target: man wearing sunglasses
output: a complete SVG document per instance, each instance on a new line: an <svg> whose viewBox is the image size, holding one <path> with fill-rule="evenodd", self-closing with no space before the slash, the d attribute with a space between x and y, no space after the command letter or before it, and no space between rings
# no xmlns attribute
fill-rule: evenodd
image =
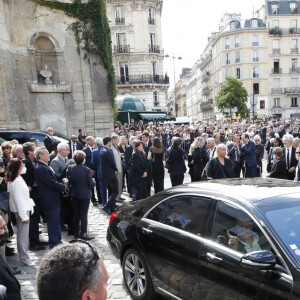
<svg viewBox="0 0 300 300"><path fill-rule="evenodd" d="M100 257L95 247L91 244L82 240L74 240L67 244L62 244L57 246L47 253L40 264L37 277L37 284L39 300L55 300L59 299L70 300L107 300L107 289L108 274L103 261Z"/></svg>

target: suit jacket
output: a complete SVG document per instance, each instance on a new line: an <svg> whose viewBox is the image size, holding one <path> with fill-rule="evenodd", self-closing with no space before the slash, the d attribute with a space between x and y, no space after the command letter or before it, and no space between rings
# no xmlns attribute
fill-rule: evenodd
<svg viewBox="0 0 300 300"><path fill-rule="evenodd" d="M97 171L97 178L100 179L101 170L100 165L100 152L104 146L100 145L102 146L97 147L99 148L95 150L92 153L92 159L91 163L93 164L94 169L98 170Z"/></svg>
<svg viewBox="0 0 300 300"><path fill-rule="evenodd" d="M211 153L210 149L207 149L207 155L208 161L213 158L215 157L216 153L216 147L214 147L212 156L211 157L210 159L210 151Z"/></svg>
<svg viewBox="0 0 300 300"><path fill-rule="evenodd" d="M270 175L271 178L287 179L286 165L285 158L286 157L281 157L280 159L275 162L271 170Z"/></svg>
<svg viewBox="0 0 300 300"><path fill-rule="evenodd" d="M207 153L206 152L204 148L196 148L192 153L192 157L194 164L194 176L197 178L201 178L202 173L208 161Z"/></svg>
<svg viewBox="0 0 300 300"><path fill-rule="evenodd" d="M27 156L26 155L23 161L24 165L25 164L27 171L26 169L26 173L21 175L23 178L27 186L28 186L32 187L35 179L34 174L34 170L35 168L33 162L32 163L31 159Z"/></svg>
<svg viewBox="0 0 300 300"><path fill-rule="evenodd" d="M84 165L90 169L92 170L96 170L96 169L92 163L92 152L90 148L88 147L87 147L82 151L85 152L86 156L85 160L86 158L86 160Z"/></svg>
<svg viewBox="0 0 300 300"><path fill-rule="evenodd" d="M59 181L63 181L61 180L65 177L62 176L62 171L66 162L64 158L60 155L59 154L51 161L50 166L54 171L56 176Z"/></svg>
<svg viewBox="0 0 300 300"><path fill-rule="evenodd" d="M147 146L145 142L144 145L144 150L146 154L147 157L149 150L152 145L152 141L150 140L149 139L148 144Z"/></svg>
<svg viewBox="0 0 300 300"><path fill-rule="evenodd" d="M48 135L46 135L44 139L44 144L50 154L53 150L57 149L57 145L61 142L60 141L55 139L56 138L51 137Z"/></svg>
<svg viewBox="0 0 300 300"><path fill-rule="evenodd" d="M255 150L255 144L253 141L249 140L247 144L242 146L242 148L241 150L244 156L244 159L248 167L257 166Z"/></svg>
<svg viewBox="0 0 300 300"><path fill-rule="evenodd" d="M65 185L59 182L55 174L48 165L42 162L38 161L37 165L35 169L35 176L38 187L39 194L40 198L40 201L42 208L50 208L48 209L60 207L61 197L62 194L65 190Z"/></svg>
<svg viewBox="0 0 300 300"><path fill-rule="evenodd" d="M92 190L95 186L95 182L91 174L91 170L87 167L81 164L75 164L77 165L72 165L68 167L67 174L67 178L69 179L69 183L71 187L70 195L73 197L84 199L91 199L92 195Z"/></svg>
<svg viewBox="0 0 300 300"><path fill-rule="evenodd" d="M230 143L227 148L227 155L232 165L233 168L235 166L236 158L236 148L232 147L234 146L234 143ZM238 148L240 151L242 147L241 144L238 144ZM242 155L240 155L239 157L240 159L240 163L242 160ZM237 154L238 156L238 153Z"/></svg>
<svg viewBox="0 0 300 300"><path fill-rule="evenodd" d="M184 159L185 153L182 148L177 147L173 147L169 154L169 157L170 167L168 171L170 174L171 175L176 176L184 174L186 171L186 167Z"/></svg>
<svg viewBox="0 0 300 300"><path fill-rule="evenodd" d="M114 171L118 171L113 154L108 148L104 146L102 150L100 152L100 170L101 176L100 178L105 181L106 180L117 180L117 176Z"/></svg>
<svg viewBox="0 0 300 300"><path fill-rule="evenodd" d="M116 164L119 174L120 173L122 172L122 160L119 150L118 152L118 148L116 149L112 144L112 149L113 151Z"/></svg>
<svg viewBox="0 0 300 300"><path fill-rule="evenodd" d="M261 144L257 144L259 145L255 145L255 150L256 158L257 166L258 164L261 168L262 166L262 160L264 156L264 146Z"/></svg>
<svg viewBox="0 0 300 300"><path fill-rule="evenodd" d="M12 274L11 269L7 263L3 260L1 256L0 257L0 285L6 286L7 290L7 299L12 300L21 300L20 287L20 285L18 281L14 275Z"/></svg>
<svg viewBox="0 0 300 300"><path fill-rule="evenodd" d="M71 144L71 141L68 142L68 144L70 149L70 153L69 153L68 157L70 160L73 156L73 148ZM83 145L81 143L77 142L75 142L76 148L75 152L77 150L81 150L83 149Z"/></svg>
<svg viewBox="0 0 300 300"><path fill-rule="evenodd" d="M130 145L126 148L125 153L125 164L127 169L130 169L131 165L130 167L130 160L132 156L133 152L133 148L132 145Z"/></svg>
<svg viewBox="0 0 300 300"><path fill-rule="evenodd" d="M225 162L224 166L219 162L218 158L214 158L209 161L209 162L206 169L207 177L210 178L215 179L232 178L234 177L233 170L233 168L229 159L227 158L225 158Z"/></svg>
<svg viewBox="0 0 300 300"><path fill-rule="evenodd" d="M136 153L134 153L130 161L132 173L132 181L135 185L142 180L142 175L146 172L148 171L148 163L147 159L145 155L139 155Z"/></svg>
<svg viewBox="0 0 300 300"><path fill-rule="evenodd" d="M296 168L298 164L298 160L296 158L296 148L294 147L292 147L292 153L290 153L291 159L290 168L292 167ZM286 147L283 148L284 152L284 158L286 158ZM287 165L287 160L286 163Z"/></svg>

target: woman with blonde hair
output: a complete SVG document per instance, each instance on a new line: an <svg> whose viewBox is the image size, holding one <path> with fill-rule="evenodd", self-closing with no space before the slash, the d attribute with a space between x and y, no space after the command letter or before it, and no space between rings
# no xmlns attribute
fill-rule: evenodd
<svg viewBox="0 0 300 300"><path fill-rule="evenodd" d="M201 137L197 137L194 142L194 149L192 153L192 157L194 166L194 175L195 181L200 181L203 170L205 167L208 161L208 157L206 152L204 148L204 139Z"/></svg>
<svg viewBox="0 0 300 300"><path fill-rule="evenodd" d="M197 181L195 180L194 171L194 164L192 156L192 154L195 148L195 142L197 141L194 141L191 145L189 151L189 153L187 157L188 162L189 172L188 172L191 178L191 182Z"/></svg>

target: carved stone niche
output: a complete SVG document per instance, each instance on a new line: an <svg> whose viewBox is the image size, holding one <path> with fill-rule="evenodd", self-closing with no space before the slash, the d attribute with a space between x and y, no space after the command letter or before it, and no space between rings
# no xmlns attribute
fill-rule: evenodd
<svg viewBox="0 0 300 300"><path fill-rule="evenodd" d="M30 59L32 78L32 84L30 84L30 88L31 92L43 92L44 88L45 92L66 92L72 89L65 86L65 81L63 77L64 71L63 50L61 50L57 41L51 34L44 32L38 32L33 35L30 41L30 45L28 49L30 55ZM45 78L41 76L41 72L47 64L49 70L52 74L51 78L52 82L52 85L47 84L47 88L45 82ZM62 87L62 91L61 90L60 86Z"/></svg>

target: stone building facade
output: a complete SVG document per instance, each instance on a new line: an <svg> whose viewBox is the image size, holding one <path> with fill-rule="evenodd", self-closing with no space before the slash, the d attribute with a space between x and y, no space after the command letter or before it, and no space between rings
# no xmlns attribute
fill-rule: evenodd
<svg viewBox="0 0 300 300"><path fill-rule="evenodd" d="M166 96L169 85L169 78L165 76L163 70L164 52L162 47L161 24L161 17L163 0L107 0L107 14L109 21L111 32L114 65L117 84L117 88L118 94L129 94L140 99L145 104L147 111L166 111Z"/></svg>
<svg viewBox="0 0 300 300"><path fill-rule="evenodd" d="M107 73L102 65L99 57L95 56L90 57L90 63L83 58L83 54L79 54L74 36L68 27L74 20L60 11L50 9L36 5L35 1L25 0L0 0L0 103L1 107L0 122L0 127L21 128L32 130L45 130L49 125L56 131L69 135L77 133L78 127L87 130L90 134L102 136L111 133L113 126L113 121L110 101L107 88Z"/></svg>

